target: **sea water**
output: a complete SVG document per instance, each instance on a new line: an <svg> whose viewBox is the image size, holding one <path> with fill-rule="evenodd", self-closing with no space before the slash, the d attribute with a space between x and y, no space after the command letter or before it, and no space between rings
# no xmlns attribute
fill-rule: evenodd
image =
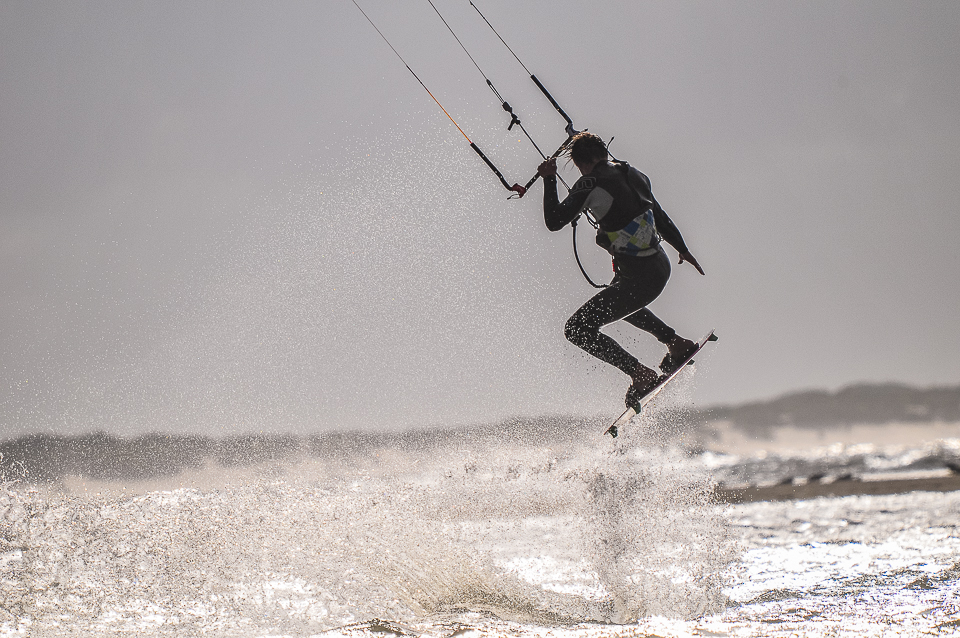
<svg viewBox="0 0 960 638"><path fill-rule="evenodd" d="M717 477L742 477L758 463L771 476L815 459L812 454L742 459L690 453L666 441L663 421L612 440L599 433L561 441L523 441L505 436L389 448L363 445L319 456L301 455L236 472L208 466L205 486L126 494L120 484L84 491L62 485L9 481L0 492L0 635L59 636L384 636L389 634L435 636L863 636L960 634L960 492L813 499L808 501L719 505L711 499ZM861 449L822 451L819 462L842 468L843 461L899 468L931 453L927 447L899 454ZM958 442L943 442L935 450L955 449Z"/></svg>

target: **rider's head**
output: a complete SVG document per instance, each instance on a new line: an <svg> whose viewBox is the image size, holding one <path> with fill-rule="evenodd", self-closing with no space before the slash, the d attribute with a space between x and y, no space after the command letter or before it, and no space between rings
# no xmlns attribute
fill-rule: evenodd
<svg viewBox="0 0 960 638"><path fill-rule="evenodd" d="M608 154L606 146L602 139L598 136L588 132L581 132L574 137L569 148L569 155L573 162L580 168L591 167L598 162L606 161L608 158Z"/></svg>

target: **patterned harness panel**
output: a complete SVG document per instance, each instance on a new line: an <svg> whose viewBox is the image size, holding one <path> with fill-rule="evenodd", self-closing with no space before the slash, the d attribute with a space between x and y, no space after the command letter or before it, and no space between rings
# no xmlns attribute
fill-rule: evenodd
<svg viewBox="0 0 960 638"><path fill-rule="evenodd" d="M618 170L613 178L617 183L609 183L610 190L620 191L617 198L604 187L608 179L583 178L574 186L575 190L590 189L589 194L581 208L581 212L589 210L600 225L597 237L597 243L613 254L632 256L647 256L657 253L660 241L660 237L657 232L652 208L648 206L637 216L636 211L639 205L647 204L629 183L629 179ZM613 230L604 221L609 216L623 218L626 207L629 215L635 215L623 227ZM634 196L629 198L628 193Z"/></svg>

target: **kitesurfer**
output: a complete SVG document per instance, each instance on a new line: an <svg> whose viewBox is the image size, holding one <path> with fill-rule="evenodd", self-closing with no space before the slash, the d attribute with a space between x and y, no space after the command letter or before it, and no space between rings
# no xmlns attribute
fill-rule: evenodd
<svg viewBox="0 0 960 638"><path fill-rule="evenodd" d="M704 272L686 246L680 232L653 196L649 178L625 162L611 161L604 141L592 133L585 132L575 135L567 153L582 175L562 202L558 200L556 159L547 159L537 169L544 182L544 220L549 231L557 231L574 221L584 212L589 212L598 224L597 243L612 255L615 275L612 282L578 309L565 324L565 337L590 354L620 369L633 380L624 401L628 407L636 407L641 399L658 381L659 375L621 347L615 340L600 332L601 327L621 319L651 334L667 347L668 351L659 366L664 375L673 372L680 361L696 348L696 343L681 336L646 308L664 289L671 272L670 260L660 244L663 239L679 252L679 263L688 262L703 276Z"/></svg>

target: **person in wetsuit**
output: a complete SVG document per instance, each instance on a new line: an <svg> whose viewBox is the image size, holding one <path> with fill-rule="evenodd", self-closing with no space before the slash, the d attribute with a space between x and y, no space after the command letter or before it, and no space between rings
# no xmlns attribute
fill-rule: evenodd
<svg viewBox="0 0 960 638"><path fill-rule="evenodd" d="M565 324L565 335L567 339L590 354L620 369L633 379L625 399L626 407L637 407L640 400L659 379L659 375L621 347L615 340L600 332L601 327L621 319L651 334L669 349L659 368L667 375L697 346L693 341L683 338L646 308L664 289L671 272L670 260L661 246L661 238L679 252L679 263L688 262L703 275L703 270L686 246L680 232L653 196L649 178L624 162L610 161L606 146L599 136L584 132L574 136L568 154L582 175L562 202L557 197L556 159L545 160L537 169L544 182L544 220L549 231L558 231L588 210L598 224L597 243L612 255L615 273L613 281L576 311Z"/></svg>

